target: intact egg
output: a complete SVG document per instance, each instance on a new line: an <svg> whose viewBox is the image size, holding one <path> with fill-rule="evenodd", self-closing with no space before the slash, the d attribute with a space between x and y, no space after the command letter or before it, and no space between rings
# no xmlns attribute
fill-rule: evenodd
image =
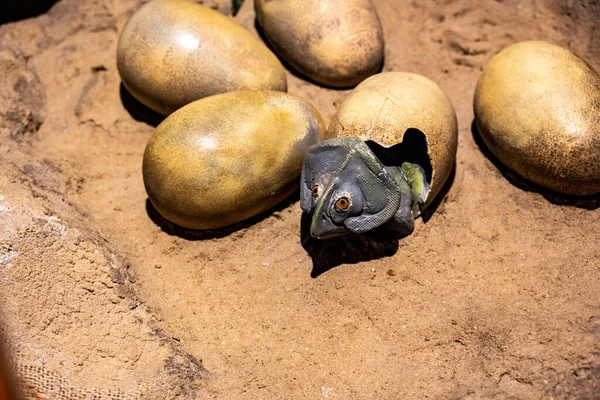
<svg viewBox="0 0 600 400"><path fill-rule="evenodd" d="M299 72L316 82L333 87L347 87L356 85L369 76L376 73L382 65L384 53L384 42L381 24L375 8L370 0L305 0L301 2L292 0L255 0L257 20L267 40L279 55Z"/></svg>
<svg viewBox="0 0 600 400"><path fill-rule="evenodd" d="M600 192L600 76L584 60L562 47L542 41L529 41L511 45L500 52L486 65L476 87L474 102L474 108L477 126L483 140L492 153L505 165L526 179L551 190L571 195L590 195Z"/></svg>
<svg viewBox="0 0 600 400"><path fill-rule="evenodd" d="M298 188L298 181L305 151L324 137L325 126L317 110L307 102L295 96L276 91L238 91L212 96L191 103L174 112L159 125L147 145L143 160L143 178L148 197L155 208L167 219L183 227L195 229L216 229L247 219L276 205Z"/></svg>
<svg viewBox="0 0 600 400"><path fill-rule="evenodd" d="M275 55L255 36L229 18L209 8L187 0L153 0L143 5L133 14L122 31L117 47L117 67L124 85L137 100L157 112L166 115L195 100L220 93L242 90L287 90L285 70Z"/></svg>

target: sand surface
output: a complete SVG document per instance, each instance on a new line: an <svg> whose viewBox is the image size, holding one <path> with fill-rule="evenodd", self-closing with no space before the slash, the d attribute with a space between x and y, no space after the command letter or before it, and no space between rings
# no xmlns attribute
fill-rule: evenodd
<svg viewBox="0 0 600 400"><path fill-rule="evenodd" d="M400 241L376 235L319 242L306 238L297 196L249 222L215 232L186 231L166 223L148 204L141 176L141 161L145 145L159 119L131 98L121 86L115 63L117 35L140 0L59 0L41 15L0 25L0 300L17 367L33 393L44 394L33 378L50 376L76 394L100 389L108 398L333 399L508 399L599 399L600 387L600 198L573 199L545 192L517 178L490 157L473 130L473 91L483 65L503 47L520 40L544 39L569 48L600 70L600 4L591 0L418 1L374 0L384 28L386 49L384 71L410 71L434 79L452 100L459 120L459 146L455 173L435 211L418 223L413 235ZM311 101L328 123L348 91L320 88L290 73L288 91ZM248 0L235 19L255 33L252 3Z"/></svg>

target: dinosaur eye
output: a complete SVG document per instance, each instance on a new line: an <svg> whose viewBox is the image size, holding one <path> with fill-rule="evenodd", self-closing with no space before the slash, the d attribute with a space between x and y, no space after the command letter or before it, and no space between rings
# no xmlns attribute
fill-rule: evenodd
<svg viewBox="0 0 600 400"><path fill-rule="evenodd" d="M342 211L346 211L350 206L351 203L349 198L345 197L342 197L337 200L336 205L337 208Z"/></svg>
<svg viewBox="0 0 600 400"><path fill-rule="evenodd" d="M312 197L317 197L318 193L318 185L314 185L311 190Z"/></svg>

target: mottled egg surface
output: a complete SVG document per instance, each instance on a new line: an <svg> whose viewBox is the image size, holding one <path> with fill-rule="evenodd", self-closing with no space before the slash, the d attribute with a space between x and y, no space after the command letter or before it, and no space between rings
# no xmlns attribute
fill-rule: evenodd
<svg viewBox="0 0 600 400"><path fill-rule="evenodd" d="M256 37L229 18L209 8L187 0L153 0L141 6L132 16L122 31L117 47L117 65L123 83L135 98L148 107L162 114L167 115L191 101L221 93L246 89L255 90L259 89L286 91L287 87L285 70L275 55Z"/></svg>
<svg viewBox="0 0 600 400"><path fill-rule="evenodd" d="M325 128L320 115L309 103L295 96L276 91L240 91L213 96L190 103L172 114L159 125L147 145L143 160L143 177L148 196L155 208L167 219L186 228L211 229L223 227L249 218L274 206L297 189L303 158L307 149L324 138Z"/></svg>
<svg viewBox="0 0 600 400"><path fill-rule="evenodd" d="M375 8L370 0L305 0L301 2L293 0L256 0L254 4L258 22L267 40L279 55L300 73L318 83L334 87L352 87L379 70L382 64L384 53L384 42L381 24Z"/></svg>
<svg viewBox="0 0 600 400"><path fill-rule="evenodd" d="M549 189L571 195L590 195L600 192L600 76L583 60L564 48L542 41L531 41L514 44L501 51L486 65L476 87L474 102L476 122L482 139L494 155L505 165L526 179Z"/></svg>

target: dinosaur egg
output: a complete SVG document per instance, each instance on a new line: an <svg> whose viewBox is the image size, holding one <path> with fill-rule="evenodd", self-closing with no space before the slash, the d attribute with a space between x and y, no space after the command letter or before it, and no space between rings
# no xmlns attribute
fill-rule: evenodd
<svg viewBox="0 0 600 400"><path fill-rule="evenodd" d="M303 99L281 92L269 91L238 91L212 96L191 103L174 112L159 125L147 145L143 159L143 178L148 197L156 209L167 219L183 227L195 229L211 229L223 227L249 218L274 206L297 189L303 158L307 149L324 138L325 126L317 110Z"/></svg>
<svg viewBox="0 0 600 400"><path fill-rule="evenodd" d="M357 137L368 142L375 142L383 148L391 149L402 142L411 146L415 142L414 161L424 168L430 185L430 190L423 208L430 204L439 192L454 168L457 148L457 120L452 104L436 83L421 75L402 72L387 72L375 75L360 83L341 104L327 131L327 138ZM422 147L418 143L420 139L411 137L405 141L405 133L416 130L423 132Z"/></svg>
<svg viewBox="0 0 600 400"><path fill-rule="evenodd" d="M540 40L514 44L501 51L486 65L476 87L474 102L476 122L482 139L494 155L505 165L526 179L551 190L572 195L588 195L600 192L600 76L583 60L564 48Z"/></svg>
<svg viewBox="0 0 600 400"><path fill-rule="evenodd" d="M140 7L129 20L122 31L117 47L117 65L123 84L136 99L157 112L167 115L186 104L198 99L221 93L240 90L272 90L287 91L285 70L274 54L256 37L229 18L207 7L185 0L153 0Z"/></svg>
<svg viewBox="0 0 600 400"><path fill-rule="evenodd" d="M279 55L300 73L321 84L336 87L345 87L354 86L369 76L377 72L382 63L384 54L384 44L382 28L374 6L370 0L304 0L300 6L299 1L289 0L255 0L255 7L257 20L264 33L265 37Z"/></svg>

